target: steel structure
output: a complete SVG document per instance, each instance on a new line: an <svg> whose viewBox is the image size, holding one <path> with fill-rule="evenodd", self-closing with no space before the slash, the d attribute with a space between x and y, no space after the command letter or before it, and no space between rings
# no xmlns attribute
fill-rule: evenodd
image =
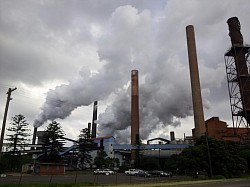
<svg viewBox="0 0 250 187"><path fill-rule="evenodd" d="M240 31L240 23L237 17L233 17L227 20L229 28L229 36L231 37L232 47L226 52L224 56L228 85L229 94L231 107L233 126L235 130L235 135L238 135L238 129L241 127L249 128L250 122L250 73L249 75L250 67L250 62L249 58L250 52L250 45L243 45L243 38ZM249 134L249 129L247 133Z"/></svg>

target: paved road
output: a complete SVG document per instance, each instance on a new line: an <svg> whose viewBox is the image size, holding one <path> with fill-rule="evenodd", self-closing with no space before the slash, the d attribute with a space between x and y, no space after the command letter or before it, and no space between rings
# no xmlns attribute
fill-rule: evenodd
<svg viewBox="0 0 250 187"><path fill-rule="evenodd" d="M123 174L118 174L110 176L101 175L83 174L79 174L75 175L71 175L49 176L27 175L0 177L0 186L4 184L21 184L30 183L28 184L35 183L46 183L44 184L55 183L66 182L70 183L81 182L94 182L96 183L105 185L110 184L114 185L119 184L139 184L139 183L143 184L153 182L158 182L169 181L169 182L181 180L180 177L165 178L163 177L155 177L145 178L141 177L127 176ZM225 182L221 182L205 184L180 185L183 187L237 187L250 187L250 179L246 180L237 181L233 181L229 180Z"/></svg>

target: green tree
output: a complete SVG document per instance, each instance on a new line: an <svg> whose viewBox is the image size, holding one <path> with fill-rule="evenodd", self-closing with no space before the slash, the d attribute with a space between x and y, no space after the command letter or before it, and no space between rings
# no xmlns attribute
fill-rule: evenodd
<svg viewBox="0 0 250 187"><path fill-rule="evenodd" d="M116 167L116 168L120 166L120 162L118 158L112 158L108 157L106 160L107 163L109 168L111 168L112 166L112 168Z"/></svg>
<svg viewBox="0 0 250 187"><path fill-rule="evenodd" d="M43 142L46 146L45 155L42 161L51 162L59 162L61 161L61 157L59 154L62 150L63 152L63 146L65 142L65 141L61 139L65 134L61 126L58 122L54 121L52 121L47 127L45 131L44 132L43 138L42 140Z"/></svg>
<svg viewBox="0 0 250 187"><path fill-rule="evenodd" d="M250 170L250 146L242 146L242 148L239 154L243 156L242 157L247 161L247 165L249 172Z"/></svg>
<svg viewBox="0 0 250 187"><path fill-rule="evenodd" d="M108 167L107 157L107 153L104 151L99 151L98 150L97 155L94 160L94 163L97 167L98 168Z"/></svg>
<svg viewBox="0 0 250 187"><path fill-rule="evenodd" d="M209 149L211 157L211 164L212 170L214 175L222 175L228 178L241 174L243 171L247 169L247 163L245 159L240 154L240 147L237 143L229 141L225 141L210 137L208 137L208 147L206 145L206 138L207 137L203 136L197 140L195 145L201 148L204 153L207 152L207 148L210 148ZM199 165L204 169L209 173L208 154L203 154L203 157L201 156L204 165Z"/></svg>
<svg viewBox="0 0 250 187"><path fill-rule="evenodd" d="M20 114L19 115L15 115L12 119L11 126L6 130L11 133L6 135L8 138L4 139L8 141L8 145L7 148L12 154L13 155L20 155L25 149L30 140L30 139L27 138L32 134L28 133L30 130L28 127L29 124L26 121L24 116Z"/></svg>
<svg viewBox="0 0 250 187"><path fill-rule="evenodd" d="M141 164L137 167L144 170L159 170L161 169L158 159L152 158L144 158L141 160Z"/></svg>
<svg viewBox="0 0 250 187"><path fill-rule="evenodd" d="M84 169L86 165L87 165L91 164L92 160L92 156L90 155L90 151L91 147L93 144L93 140L89 139L89 135L90 133L88 129L89 128L85 128L80 131L79 140L78 138L79 144L79 148L78 163L78 167L82 169Z"/></svg>
<svg viewBox="0 0 250 187"><path fill-rule="evenodd" d="M0 174L4 173L5 172L10 170L10 164L11 166L10 160L11 162L10 157L10 155L6 154L7 155L3 155L0 159Z"/></svg>
<svg viewBox="0 0 250 187"><path fill-rule="evenodd" d="M247 163L243 156L240 153L240 147L238 144L209 137L208 136L207 142L208 140L208 147L206 143L206 138L207 137L203 136L196 140L194 147L188 148L183 150L181 154L171 156L171 161L165 162L165 168L168 168L174 170L178 168L178 172L181 172L185 170L186 173L190 173L204 171L206 172L209 177L210 173L210 166L209 162L208 149L209 149L211 161L211 166L213 175L222 175L228 178L238 175L247 169Z"/></svg>

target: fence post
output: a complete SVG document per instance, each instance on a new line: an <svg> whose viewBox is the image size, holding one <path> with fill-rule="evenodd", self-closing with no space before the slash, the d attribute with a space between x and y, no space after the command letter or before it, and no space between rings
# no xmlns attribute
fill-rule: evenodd
<svg viewBox="0 0 250 187"><path fill-rule="evenodd" d="M54 175L51 175L49 183L49 187L50 186L53 176Z"/></svg>
<svg viewBox="0 0 250 187"><path fill-rule="evenodd" d="M117 171L116 173L116 180L115 178L116 181L115 182L117 186Z"/></svg>
<svg viewBox="0 0 250 187"><path fill-rule="evenodd" d="M74 181L76 185L77 177L77 172L75 176L75 181Z"/></svg>
<svg viewBox="0 0 250 187"><path fill-rule="evenodd" d="M19 181L18 186L20 186L22 178L22 171L20 177Z"/></svg>

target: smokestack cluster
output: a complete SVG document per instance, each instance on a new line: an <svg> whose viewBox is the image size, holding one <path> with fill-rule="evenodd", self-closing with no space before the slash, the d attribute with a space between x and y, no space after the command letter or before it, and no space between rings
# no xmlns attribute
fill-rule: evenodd
<svg viewBox="0 0 250 187"><path fill-rule="evenodd" d="M187 44L188 50L189 63L190 73L191 84L192 94L193 108L194 114L195 132L194 137L197 138L205 134L206 131L205 127L205 123L203 109L202 99L201 92L199 75L196 48L195 40L194 27L190 25L186 27Z"/></svg>
<svg viewBox="0 0 250 187"><path fill-rule="evenodd" d="M143 127L140 136L141 139L147 139L150 134L154 133L153 129L163 130L167 125L176 126L181 126L181 119L193 115L192 111L191 100L189 90L185 81L183 81L187 74L186 69L181 62L182 60L178 58L174 52L169 52L166 47L160 54L158 49L152 48L153 43L158 37L162 38L161 35L151 35L151 32L138 32L137 26L132 24L125 25L130 27L133 33L128 35L129 42L124 45L116 45L123 43L124 37L121 36L123 29L119 23L122 23L126 17L120 16L123 11L130 7L124 7L114 12L112 16L111 23L113 29L108 34L101 35L97 54L99 59L98 63L104 64L95 72L86 67L82 67L78 75L64 84L58 85L48 91L44 104L41 106L41 110L34 122L34 126L38 127L49 121L60 119L64 119L71 115L72 111L76 110L83 106L89 106L95 101L105 100L112 97L112 101L98 117L98 130L102 136L109 135L113 135L119 143L131 143L130 135L131 131L131 106L129 105L131 98L131 88L127 86L130 82L131 77L126 75L131 73L131 67L140 67L141 72L142 81L140 81L140 101L142 101L140 117L140 126ZM148 28L152 25L150 19L146 19L148 14L143 13L135 13L135 11L129 11L134 18L143 21L142 27ZM110 41L111 50L107 46L105 41ZM172 69L167 74L166 69ZM176 80L177 74L181 76ZM142 44L143 48L137 44ZM166 34L164 30L165 36L170 37ZM168 46L172 46L171 42ZM167 32L172 32L168 29ZM132 64L128 65L129 61Z"/></svg>

